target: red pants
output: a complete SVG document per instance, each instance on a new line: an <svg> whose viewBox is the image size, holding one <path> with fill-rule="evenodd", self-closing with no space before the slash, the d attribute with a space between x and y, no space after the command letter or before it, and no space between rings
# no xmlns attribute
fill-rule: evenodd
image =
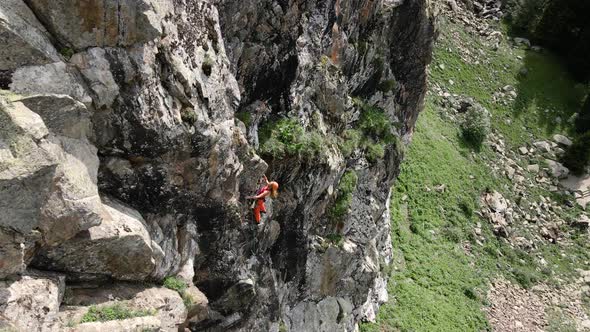
<svg viewBox="0 0 590 332"><path fill-rule="evenodd" d="M260 200L257 200L255 206L253 210L254 214L254 218L256 222L256 223L260 223L261 217L261 213L266 213L264 202L262 199L258 199Z"/></svg>

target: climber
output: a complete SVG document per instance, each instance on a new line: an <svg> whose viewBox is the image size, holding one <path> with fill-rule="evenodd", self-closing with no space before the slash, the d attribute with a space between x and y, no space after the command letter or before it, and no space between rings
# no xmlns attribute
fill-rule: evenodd
<svg viewBox="0 0 590 332"><path fill-rule="evenodd" d="M267 197L276 198L278 195L278 190L279 186L277 182L273 181L269 182L265 174L262 179L266 185L262 187L257 191L255 196L249 196L245 198L255 200L253 207L254 218L257 224L260 224L261 217L261 213L266 213L266 209L264 203Z"/></svg>

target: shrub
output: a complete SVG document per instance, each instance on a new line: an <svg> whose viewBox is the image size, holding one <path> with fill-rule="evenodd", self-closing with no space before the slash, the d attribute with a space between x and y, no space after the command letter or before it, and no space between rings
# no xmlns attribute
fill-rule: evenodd
<svg viewBox="0 0 590 332"><path fill-rule="evenodd" d="M378 84L377 89L378 90L384 93L394 90L396 86L397 85L395 80L391 79L390 80L386 80L382 81Z"/></svg>
<svg viewBox="0 0 590 332"><path fill-rule="evenodd" d="M338 234L329 234L326 238L329 242L337 246L338 246L342 245L343 241L343 239L342 235Z"/></svg>
<svg viewBox="0 0 590 332"><path fill-rule="evenodd" d="M324 152L329 140L317 131L306 132L296 119L283 119L276 122L267 124L261 129L260 134L261 144L260 153L275 158L282 158L286 156L294 156L304 159L311 160Z"/></svg>
<svg viewBox="0 0 590 332"><path fill-rule="evenodd" d="M187 285L185 281L176 277L168 277L166 278L165 278L163 283L164 287L168 288L169 289L174 290L180 293L184 291L187 287Z"/></svg>
<svg viewBox="0 0 590 332"><path fill-rule="evenodd" d="M371 162L375 162L384 157L386 148L388 144L396 143L396 148L400 148L403 146L397 146L398 142L397 137L392 134L392 124L387 114L380 108L366 103L358 98L354 98L353 103L361 108L362 112L358 124L359 132L357 131L358 135L355 140L350 142L348 146L340 145L344 155L353 147L363 146L366 158ZM345 131L345 135L351 135L349 131Z"/></svg>
<svg viewBox="0 0 590 332"><path fill-rule="evenodd" d="M491 124L489 112L483 107L479 105L472 105L467 111L461 126L462 135L465 140L477 148L481 147L482 144L490 131Z"/></svg>
<svg viewBox="0 0 590 332"><path fill-rule="evenodd" d="M190 125L193 125L197 120L197 115L195 111L193 109L189 108L186 108L181 111L181 117L182 121Z"/></svg>
<svg viewBox="0 0 590 332"><path fill-rule="evenodd" d="M527 289L531 288L536 281L537 283L537 279L535 275L530 272L523 269L519 269L517 268L512 271L512 273L515 279L523 288Z"/></svg>
<svg viewBox="0 0 590 332"><path fill-rule="evenodd" d="M367 105L363 103L361 107L363 111L360 118L359 123L359 128L367 135L377 139L383 139L381 140L391 139L391 123L389 117L380 109L376 107Z"/></svg>
<svg viewBox="0 0 590 332"><path fill-rule="evenodd" d="M176 277L168 277L164 279L163 285L167 288L176 291L180 294L184 304L188 308L194 303L194 299L186 292L186 288L188 287L187 283L183 280Z"/></svg>
<svg viewBox="0 0 590 332"><path fill-rule="evenodd" d="M351 170L344 173L338 185L337 194L335 202L330 211L329 215L333 221L338 221L348 213L348 210L352 201L352 194L356 188L358 180L358 176L354 170Z"/></svg>
<svg viewBox="0 0 590 332"><path fill-rule="evenodd" d="M153 310L133 310L119 303L116 303L112 305L99 307L95 306L91 306L88 311L81 319L81 323L94 322L101 322L115 320L121 320L130 318L148 316L156 314Z"/></svg>
<svg viewBox="0 0 590 332"><path fill-rule="evenodd" d="M344 131L344 132L339 143L340 150L345 157L349 156L360 146L362 137L362 133L358 130L353 129L349 129Z"/></svg>
<svg viewBox="0 0 590 332"><path fill-rule="evenodd" d="M368 161L373 162L373 163L384 157L385 153L385 144L381 143L376 143L371 140L369 140L365 142L365 149L366 154L365 155Z"/></svg>
<svg viewBox="0 0 590 332"><path fill-rule="evenodd" d="M249 127L250 125L252 120L251 113L246 111L240 111L242 112L237 112L235 115L235 117L244 123L246 127Z"/></svg>
<svg viewBox="0 0 590 332"><path fill-rule="evenodd" d="M70 59L74 54L75 53L74 50L68 47L67 47L60 49L60 54L66 58L66 59Z"/></svg>
<svg viewBox="0 0 590 332"><path fill-rule="evenodd" d="M571 172L575 174L580 175L584 173L586 167L590 162L590 132L588 132L575 139L573 143L566 151L561 161L563 162L564 166L568 168Z"/></svg>

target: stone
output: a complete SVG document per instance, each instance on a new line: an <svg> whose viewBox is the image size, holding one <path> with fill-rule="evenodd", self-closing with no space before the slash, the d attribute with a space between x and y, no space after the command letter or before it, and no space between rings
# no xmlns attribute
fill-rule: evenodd
<svg viewBox="0 0 590 332"><path fill-rule="evenodd" d="M590 219L587 215L583 214L577 218L573 224L576 227L583 229L588 229L590 225Z"/></svg>
<svg viewBox="0 0 590 332"><path fill-rule="evenodd" d="M538 164L527 165L527 170L532 173L538 173L540 169Z"/></svg>
<svg viewBox="0 0 590 332"><path fill-rule="evenodd" d="M444 193L446 189L446 185L444 184L440 184L442 185L438 185L434 187L434 190L440 193Z"/></svg>
<svg viewBox="0 0 590 332"><path fill-rule="evenodd" d="M253 280L249 279L239 281L230 287L221 298L210 304L213 309L222 313L238 311L242 308L247 307L253 300L256 294Z"/></svg>
<svg viewBox="0 0 590 332"><path fill-rule="evenodd" d="M518 150L521 155L525 155L528 154L528 149L525 147L519 147Z"/></svg>
<svg viewBox="0 0 590 332"><path fill-rule="evenodd" d="M57 62L44 65L20 67L16 70L12 76L12 82L10 85L10 90L18 94L26 95L47 94L67 95L84 104L89 107L92 102L82 78L75 68L69 66L62 62Z"/></svg>
<svg viewBox="0 0 590 332"><path fill-rule="evenodd" d="M2 296L0 299L0 317L5 317L20 331L54 331L58 330L58 315L60 304L64 294L65 286L65 276L60 274L34 271L29 271L17 280L8 280L0 281L0 293Z"/></svg>
<svg viewBox="0 0 590 332"><path fill-rule="evenodd" d="M569 170L560 163L549 159L545 159L545 163L546 163L549 169L549 172L551 176L557 179L562 179L567 178L568 174L569 174Z"/></svg>
<svg viewBox="0 0 590 332"><path fill-rule="evenodd" d="M106 107L111 107L113 103L119 94L119 87L113 76L111 65L107 59L108 54L103 48L91 48L84 52L74 54L70 60L71 63L76 66L88 84L95 96L93 100L97 108Z"/></svg>
<svg viewBox="0 0 590 332"><path fill-rule="evenodd" d="M15 258L14 265L0 272L1 277L6 270L16 274L23 269L38 246L55 245L72 237L79 232L99 224L101 217L104 212L96 184L98 161L95 148L86 141L62 136L60 131L52 132L46 127L42 117L28 109L21 101L10 104L0 105L0 139L20 148L10 151L10 160L0 160L0 220L0 231L5 250L3 256ZM56 108L47 108L56 119L69 112L67 108L61 109L56 98L48 96L46 105L56 104ZM6 243L9 238L14 243Z"/></svg>
<svg viewBox="0 0 590 332"><path fill-rule="evenodd" d="M485 200L488 205L494 212L498 212L501 213L506 211L507 207L508 207L507 202L501 194L495 191L494 192L486 194L485 196Z"/></svg>
<svg viewBox="0 0 590 332"><path fill-rule="evenodd" d="M164 16L172 11L170 3L152 0L127 0L114 3L91 0L86 2L81 2L73 0L57 0L48 2L41 0L27 0L28 4L39 18L55 35L64 45L71 45L77 50L98 46L104 47L131 46L138 43L146 43L160 36L163 32L161 22ZM67 11L61 10L68 7Z"/></svg>
<svg viewBox="0 0 590 332"><path fill-rule="evenodd" d="M26 106L26 107L40 116L43 122L52 133L63 136L75 139L85 140L93 136L92 130L92 126L90 118L91 114L83 104L66 95L35 95L19 99L19 102Z"/></svg>
<svg viewBox="0 0 590 332"><path fill-rule="evenodd" d="M86 288L78 287L68 288L66 304L70 306L89 306L93 305L106 306L117 304L126 306L134 310L153 311L159 322L158 325L163 331L178 331L178 328L187 320L187 310L183 304L183 300L178 292L167 288L119 282L111 285L106 285L100 288Z"/></svg>
<svg viewBox="0 0 590 332"><path fill-rule="evenodd" d="M121 320L115 320L100 322L83 323L73 327L64 329L67 332L93 332L116 331L124 332L147 331L160 331L161 322L157 317L151 316L145 316L143 317L138 317ZM171 330L163 330L167 332Z"/></svg>
<svg viewBox="0 0 590 332"><path fill-rule="evenodd" d="M539 151L544 152L550 152L551 150L551 145L546 141L537 141L539 142L534 142L533 144Z"/></svg>
<svg viewBox="0 0 590 332"><path fill-rule="evenodd" d="M47 248L40 253L33 262L34 265L46 269L73 272L83 274L104 275L120 280L146 280L162 261L164 254L160 246L152 240L146 222L138 212L118 202L106 199L104 203L105 212L99 225L91 228L71 239L51 248Z"/></svg>
<svg viewBox="0 0 590 332"><path fill-rule="evenodd" d="M0 71L7 70L13 70L23 66L32 65L42 65L58 61L60 59L58 53L53 46L50 40L48 32L38 20L28 6L21 0L3 0L0 4L0 44L2 47L0 50Z"/></svg>
<svg viewBox="0 0 590 332"><path fill-rule="evenodd" d="M189 304L187 308L187 319L192 323L198 323L208 318L208 300L204 293L201 292L198 288L191 284L184 292L183 296L190 299L188 302Z"/></svg>
<svg viewBox="0 0 590 332"><path fill-rule="evenodd" d="M507 85L503 87L502 90L502 91L507 92L509 92L514 91L514 87L511 85Z"/></svg>
<svg viewBox="0 0 590 332"><path fill-rule="evenodd" d="M525 46L526 48L530 48L531 46L531 44L529 40L525 38L517 37L516 37L513 39L515 44L518 46Z"/></svg>
<svg viewBox="0 0 590 332"><path fill-rule="evenodd" d="M555 134L553 137L553 140L557 143L563 146L567 147L571 145L572 145L572 141L570 139L563 135L559 134Z"/></svg>

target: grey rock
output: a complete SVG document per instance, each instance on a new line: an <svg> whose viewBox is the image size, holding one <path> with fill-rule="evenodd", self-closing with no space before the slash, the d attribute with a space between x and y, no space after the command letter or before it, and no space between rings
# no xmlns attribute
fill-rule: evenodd
<svg viewBox="0 0 590 332"><path fill-rule="evenodd" d="M539 142L534 142L533 144L539 151L544 152L550 152L551 150L551 145L546 141L537 141Z"/></svg>
<svg viewBox="0 0 590 332"><path fill-rule="evenodd" d="M148 0L136 1L128 0L115 3L93 0L82 2L71 0L60 0L47 2L42 0L25 0L42 23L50 29L63 44L70 45L77 50L95 46L130 46L137 43L146 43L162 35L163 29L160 23L165 15L171 12L172 3L168 1L160 1Z"/></svg>
<svg viewBox="0 0 590 332"><path fill-rule="evenodd" d="M54 63L38 66L27 66L18 68L12 76L12 82L10 85L10 90L16 93L24 95L49 94L68 95L88 106L93 102L87 91L87 89L80 75L75 68L69 66L62 62L56 62Z"/></svg>
<svg viewBox="0 0 590 332"><path fill-rule="evenodd" d="M113 331L128 332L160 330L161 322L157 317L151 316L146 316L144 317L139 317L120 320L116 320L100 322L83 323L71 328L66 328L65 331L70 332L96 332Z"/></svg>
<svg viewBox="0 0 590 332"><path fill-rule="evenodd" d="M58 245L41 251L32 263L36 266L46 269L57 270L84 274L105 275L121 280L143 280L150 276L158 264L162 263L164 256L162 249L152 240L146 223L138 212L115 201L105 200L103 217L99 225L91 228L73 238Z"/></svg>
<svg viewBox="0 0 590 332"><path fill-rule="evenodd" d="M571 145L572 145L572 141L570 139L563 135L559 134L555 134L553 137L553 140L557 143L563 146L567 147Z"/></svg>
<svg viewBox="0 0 590 332"><path fill-rule="evenodd" d="M537 164L531 164L533 165L528 165L527 168L528 171L534 173L538 173L539 171L539 165Z"/></svg>
<svg viewBox="0 0 590 332"><path fill-rule="evenodd" d="M27 263L37 246L54 245L74 236L78 232L99 224L103 211L96 184L98 161L95 149L87 141L61 136L59 130L55 133L48 130L41 116L31 111L20 102L9 104L3 102L0 106L0 140L18 148L10 150L10 159L0 160L0 198L0 231L2 240L6 246L3 254L7 257L20 257L7 271L17 273ZM70 109L56 107L54 114L58 119L63 112L68 113ZM57 102L58 98L46 97ZM7 243L10 239L14 240L12 244ZM25 260L23 255L30 257Z"/></svg>
<svg viewBox="0 0 590 332"><path fill-rule="evenodd" d="M49 40L49 35L45 28L40 24L34 14L22 0L3 0L0 4L0 44L2 47L0 50L0 70L13 70L19 67L29 65L42 65L58 61L60 58L57 52Z"/></svg>
<svg viewBox="0 0 590 332"><path fill-rule="evenodd" d="M531 46L531 44L529 40L525 38L517 37L516 37L513 39L515 44L518 46L525 46L526 48L530 48Z"/></svg>
<svg viewBox="0 0 590 332"><path fill-rule="evenodd" d="M0 281L0 294L2 294L0 305L0 316L6 317L19 331L59 331L58 316L59 309L65 288L65 276L53 273L31 271L16 280L8 280Z"/></svg>
<svg viewBox="0 0 590 332"><path fill-rule="evenodd" d="M76 287L67 289L67 299L65 304L72 306L89 306L93 305L104 306L119 304L135 310L152 311L159 322L158 327L165 331L178 331L178 327L184 323L187 317L187 312L182 299L178 292L162 287L153 287L127 283L117 283L110 285L104 285L99 288L88 288Z"/></svg>
<svg viewBox="0 0 590 332"><path fill-rule="evenodd" d="M24 97L18 100L29 109L39 115L49 130L54 134L76 139L84 140L93 136L92 126L90 118L91 114L83 104L66 95L33 95L35 96Z"/></svg>
<svg viewBox="0 0 590 332"><path fill-rule="evenodd" d="M110 107L113 103L119 94L119 87L115 81L110 64L106 58L107 54L103 48L91 48L85 52L74 54L71 59L70 62L76 66L86 81L90 89L94 94L94 103L97 108Z"/></svg>
<svg viewBox="0 0 590 332"><path fill-rule="evenodd" d="M575 226L582 229L588 229L590 226L590 219L587 215L583 214L577 218L573 224Z"/></svg>
<svg viewBox="0 0 590 332"><path fill-rule="evenodd" d="M560 163L549 159L545 159L545 163L547 164L549 170L549 174L553 177L559 179L563 179L567 177L569 173L569 169L564 166Z"/></svg>

